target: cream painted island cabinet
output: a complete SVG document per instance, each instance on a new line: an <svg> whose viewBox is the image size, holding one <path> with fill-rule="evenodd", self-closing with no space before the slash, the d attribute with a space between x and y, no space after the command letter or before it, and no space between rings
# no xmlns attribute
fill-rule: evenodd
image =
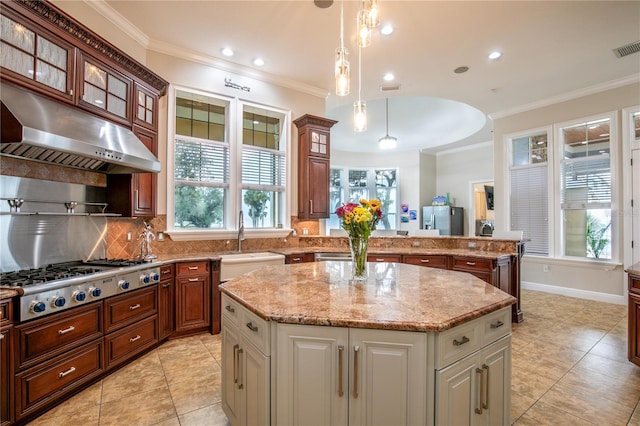
<svg viewBox="0 0 640 426"><path fill-rule="evenodd" d="M369 281L355 284L349 280L351 265L347 262L321 262L267 267L222 283L222 388L223 408L232 425L268 424L279 425L387 425L506 424L510 423L511 308L514 298L470 274L396 263L369 263Z"/></svg>

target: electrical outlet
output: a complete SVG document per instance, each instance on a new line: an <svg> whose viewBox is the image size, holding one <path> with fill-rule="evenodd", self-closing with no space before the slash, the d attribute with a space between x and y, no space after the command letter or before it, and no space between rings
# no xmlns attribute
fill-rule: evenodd
<svg viewBox="0 0 640 426"><path fill-rule="evenodd" d="M418 241L413 241L412 244L413 247L420 247L420 242Z"/></svg>
<svg viewBox="0 0 640 426"><path fill-rule="evenodd" d="M476 248L476 242L468 242L468 248Z"/></svg>
<svg viewBox="0 0 640 426"><path fill-rule="evenodd" d="M547 264L543 264L542 270L544 271L542 272L549 272L549 266Z"/></svg>
<svg viewBox="0 0 640 426"><path fill-rule="evenodd" d="M131 242L132 240L132 231L128 231L126 234L126 240L127 242Z"/></svg>
<svg viewBox="0 0 640 426"><path fill-rule="evenodd" d="M161 232L161 231L157 233L157 241L163 241L165 240L165 236L164 232Z"/></svg>

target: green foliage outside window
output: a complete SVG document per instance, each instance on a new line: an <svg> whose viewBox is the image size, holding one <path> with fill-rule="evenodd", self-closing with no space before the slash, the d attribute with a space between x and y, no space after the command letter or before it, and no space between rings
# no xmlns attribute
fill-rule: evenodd
<svg viewBox="0 0 640 426"><path fill-rule="evenodd" d="M175 186L175 226L179 228L217 228L222 227L224 202L223 191L217 188L189 186Z"/></svg>
<svg viewBox="0 0 640 426"><path fill-rule="evenodd" d="M257 228L262 222L267 215L266 205L270 201L270 197L266 192L257 190L247 190L244 195L244 203L249 206L248 216L252 218L253 227Z"/></svg>
<svg viewBox="0 0 640 426"><path fill-rule="evenodd" d="M606 235L611 225L611 222L605 225L597 218L588 214L587 217L587 233L586 237L587 243L587 250L588 254L598 259L602 253L607 247L609 243L609 240Z"/></svg>

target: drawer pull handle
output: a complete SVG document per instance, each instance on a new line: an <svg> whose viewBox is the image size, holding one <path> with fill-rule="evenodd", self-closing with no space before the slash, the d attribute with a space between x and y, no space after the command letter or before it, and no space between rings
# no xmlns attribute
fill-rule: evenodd
<svg viewBox="0 0 640 426"><path fill-rule="evenodd" d="M169 269L161 271L161 274L168 274L172 271Z"/></svg>
<svg viewBox="0 0 640 426"><path fill-rule="evenodd" d="M454 346L460 346L464 344L469 342L471 340L467 337L465 336L464 335L460 341L454 339L453 342Z"/></svg>
<svg viewBox="0 0 640 426"><path fill-rule="evenodd" d="M499 320L495 323L493 323L489 326L493 329L496 329L503 326L504 324L505 323Z"/></svg>
<svg viewBox="0 0 640 426"><path fill-rule="evenodd" d="M341 397L344 395L343 384L343 358L344 346L340 345L338 348L338 396Z"/></svg>
<svg viewBox="0 0 640 426"><path fill-rule="evenodd" d="M376 258L376 262L384 262L385 259L383 258Z"/></svg>
<svg viewBox="0 0 640 426"><path fill-rule="evenodd" d="M166 283L162 285L163 288L167 288L171 286L171 283Z"/></svg>
<svg viewBox="0 0 640 426"><path fill-rule="evenodd" d="M189 278L188 281L191 282L196 282L200 279L196 278Z"/></svg>
<svg viewBox="0 0 640 426"><path fill-rule="evenodd" d="M75 328L76 327L72 326L67 327L69 328L63 329L58 330L58 334L61 335L63 335L70 332L75 330Z"/></svg>
<svg viewBox="0 0 640 426"><path fill-rule="evenodd" d="M76 369L75 367L71 367L67 370L59 373L59 378L62 378L76 371Z"/></svg>
<svg viewBox="0 0 640 426"><path fill-rule="evenodd" d="M139 304L136 304L132 305L128 308L132 311L137 309L141 307L141 305Z"/></svg>
<svg viewBox="0 0 640 426"><path fill-rule="evenodd" d="M476 264L476 262L467 262L465 263L469 266L475 266Z"/></svg>
<svg viewBox="0 0 640 426"><path fill-rule="evenodd" d="M420 262L423 263L428 263L431 261L428 259L421 259Z"/></svg>
<svg viewBox="0 0 640 426"><path fill-rule="evenodd" d="M301 258L300 257L297 257L293 258L294 263L295 262L297 262L301 261Z"/></svg>
<svg viewBox="0 0 640 426"><path fill-rule="evenodd" d="M226 307L225 305L225 308L228 312L233 313L235 313L235 307L234 309L231 305L227 305Z"/></svg>
<svg viewBox="0 0 640 426"><path fill-rule="evenodd" d="M258 326L253 325L252 322L250 322L246 324L247 328L254 332L258 332Z"/></svg>
<svg viewBox="0 0 640 426"><path fill-rule="evenodd" d="M197 266L189 266L188 269L191 270L197 270L200 268Z"/></svg>
<svg viewBox="0 0 640 426"><path fill-rule="evenodd" d="M140 339L141 337L140 335L136 335L135 337L130 338L130 343L132 343Z"/></svg>

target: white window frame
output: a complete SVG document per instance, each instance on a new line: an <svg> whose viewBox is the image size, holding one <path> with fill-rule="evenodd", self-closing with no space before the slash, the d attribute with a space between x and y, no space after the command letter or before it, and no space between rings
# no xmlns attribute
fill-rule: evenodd
<svg viewBox="0 0 640 426"><path fill-rule="evenodd" d="M554 257L566 260L573 260L581 262L613 263L619 264L619 256L620 240L618 231L620 224L618 218L619 209L618 200L620 171L619 166L618 148L619 142L617 113L613 111L605 113L554 124L554 140L557 141L552 149L557 158L553 163L554 175L554 218L556 225L554 236L554 245L558 254ZM561 129L608 118L610 125L609 145L610 150L611 184L611 234L612 238L611 245L611 259L602 260L564 255L564 244L562 228L561 188L561 160L564 155L564 146Z"/></svg>
<svg viewBox="0 0 640 426"><path fill-rule="evenodd" d="M166 171L167 189L167 232L174 241L183 241L229 239L236 238L238 234L238 218L241 207L242 181L241 173L242 157L242 114L244 105L274 111L284 115L281 138L284 142L286 153L285 159L286 175L285 206L283 214L282 228L245 228L244 235L248 238L277 238L284 237L290 234L292 173L291 132L291 111L286 109L257 103L237 97L231 97L212 92L208 92L188 87L170 85L168 101L167 152L167 167ZM175 139L180 136L175 134L176 91L184 91L199 95L220 99L229 102L228 115L228 137L230 148L230 162L231 168L229 186L228 201L225 207L225 222L223 229L187 229L175 228L173 221L175 204L174 194L175 186L174 172L175 166Z"/></svg>

